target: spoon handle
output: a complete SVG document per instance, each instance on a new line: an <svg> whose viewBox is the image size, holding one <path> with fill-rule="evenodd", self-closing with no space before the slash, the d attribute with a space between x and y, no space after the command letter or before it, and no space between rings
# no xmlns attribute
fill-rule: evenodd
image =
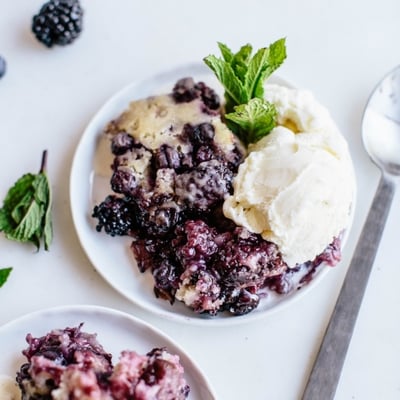
<svg viewBox="0 0 400 400"><path fill-rule="evenodd" d="M385 224L393 197L395 188L394 183L382 175L374 198L354 253L333 312L303 395L302 400L333 400L347 351L365 290Z"/></svg>

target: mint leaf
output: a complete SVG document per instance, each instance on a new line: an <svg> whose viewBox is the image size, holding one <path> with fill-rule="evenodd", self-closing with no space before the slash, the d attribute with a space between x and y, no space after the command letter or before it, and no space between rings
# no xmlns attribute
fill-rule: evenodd
<svg viewBox="0 0 400 400"><path fill-rule="evenodd" d="M233 57L231 61L231 65L236 75L244 85L246 81L246 76L250 59L251 59L252 46L248 44L241 47L239 51Z"/></svg>
<svg viewBox="0 0 400 400"><path fill-rule="evenodd" d="M8 192L4 200L3 210L10 212L14 209L15 205L20 203L26 195L27 193L31 191L31 186L33 181L35 177L33 174L25 174L18 180Z"/></svg>
<svg viewBox="0 0 400 400"><path fill-rule="evenodd" d="M237 76L232 68L231 64L227 63L223 60L211 55L204 59L205 63L211 68L219 80L219 81L223 83L225 91L225 99L233 104L242 104L248 102L246 91L242 82Z"/></svg>
<svg viewBox="0 0 400 400"><path fill-rule="evenodd" d="M245 145L256 142L271 131L276 125L276 120L277 112L275 106L263 99L255 98L250 100L248 104L236 106L235 105L234 112L226 114L225 117L228 125L233 132L243 141Z"/></svg>
<svg viewBox="0 0 400 400"><path fill-rule="evenodd" d="M218 45L224 60L230 64L232 62L234 55L235 54L231 51L229 47L224 44L220 42L218 42Z"/></svg>
<svg viewBox="0 0 400 400"><path fill-rule="evenodd" d="M4 285L8 278L12 270L12 268L10 267L6 268L1 268L0 271L0 287L2 287Z"/></svg>
<svg viewBox="0 0 400 400"><path fill-rule="evenodd" d="M204 58L204 62L211 68L224 88L225 108L227 123L231 128L241 139L246 144L253 142L268 134L275 124L276 110L265 102L255 102L251 104L252 99L262 100L264 96L264 84L266 79L282 64L286 57L286 49L285 38L276 41L269 46L260 49L252 56L253 47L249 44L243 45L237 53L233 53L228 46L222 43L218 43L222 58L211 55ZM241 107L248 104L250 107ZM262 124L266 124L263 128Z"/></svg>
<svg viewBox="0 0 400 400"><path fill-rule="evenodd" d="M52 199L50 185L45 169L45 165L47 160L47 153L45 150L43 154L41 168L38 174L25 174L14 184L8 192L3 202L3 206L0 210L0 231L4 232L6 238L21 242L30 242L35 244L37 248L40 248L40 241L43 236L45 250L47 251L52 240L52 230L51 213Z"/></svg>
<svg viewBox="0 0 400 400"><path fill-rule="evenodd" d="M40 229L41 221L43 214L40 204L37 203L33 197L27 208L24 209L24 216L14 230L6 235L10 239L22 242L26 242Z"/></svg>
<svg viewBox="0 0 400 400"><path fill-rule="evenodd" d="M264 92L264 82L283 62L286 57L285 39L280 39L272 44L267 48L260 49L250 61L247 74L246 89L249 93L250 98L263 98Z"/></svg>

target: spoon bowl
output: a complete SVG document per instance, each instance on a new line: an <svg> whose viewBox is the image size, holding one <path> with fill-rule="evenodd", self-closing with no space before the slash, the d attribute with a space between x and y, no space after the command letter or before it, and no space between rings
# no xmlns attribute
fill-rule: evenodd
<svg viewBox="0 0 400 400"><path fill-rule="evenodd" d="M400 66L398 66L388 73L376 87L369 99L365 108L362 126L362 133L364 145L367 152L376 165L389 175L400 176Z"/></svg>

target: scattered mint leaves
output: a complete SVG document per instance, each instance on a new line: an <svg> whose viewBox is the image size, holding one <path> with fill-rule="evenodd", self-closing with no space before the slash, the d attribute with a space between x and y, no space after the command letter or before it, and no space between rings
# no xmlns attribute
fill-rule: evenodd
<svg viewBox="0 0 400 400"><path fill-rule="evenodd" d="M51 216L52 198L49 180L46 171L47 155L47 151L43 151L42 161L40 170L38 174L27 173L20 178L9 190L3 202L3 206L0 210L0 231L4 232L6 238L12 240L20 242L32 242L39 250L41 241L43 238L44 248L47 251L52 241L52 221Z"/></svg>
<svg viewBox="0 0 400 400"><path fill-rule="evenodd" d="M234 107L234 112L226 114L225 117L228 123L232 122L238 136L246 145L250 143L255 143L270 132L275 127L276 123L275 123L277 114L276 109L273 104L270 103L263 99L257 98L252 98L247 104L239 105Z"/></svg>
<svg viewBox="0 0 400 400"><path fill-rule="evenodd" d="M222 43L218 43L222 58L211 55L204 58L204 62L214 73L224 88L226 120L228 125L246 145L268 134L275 127L276 111L274 105L267 103L264 99L264 82L283 62L286 57L286 48L285 39L283 38L274 42L268 47L261 48L252 56L253 49L250 44L243 45L237 53L233 53L228 46ZM253 103L252 99L260 100ZM260 127L266 122L265 128Z"/></svg>
<svg viewBox="0 0 400 400"><path fill-rule="evenodd" d="M0 287L2 287L4 285L8 278L12 270L11 266L6 268L0 268Z"/></svg>

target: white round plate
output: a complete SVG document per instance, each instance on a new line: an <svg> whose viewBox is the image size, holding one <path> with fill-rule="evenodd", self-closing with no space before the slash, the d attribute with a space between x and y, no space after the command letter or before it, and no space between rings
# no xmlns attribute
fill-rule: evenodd
<svg viewBox="0 0 400 400"><path fill-rule="evenodd" d="M207 380L198 367L180 347L164 334L142 321L128 314L107 308L95 306L67 306L38 311L19 318L0 327L0 375L7 375L14 378L21 365L26 362L26 358L20 353L28 346L25 340L26 335L30 333L35 337L43 336L51 330L77 326L83 322L82 332L97 333L97 339L107 352L113 354L113 363L115 364L122 350L133 350L140 354L145 354L156 347L165 347L169 353L178 355L185 371L185 378L191 389L188 399L193 400L215 400L216 397Z"/></svg>
<svg viewBox="0 0 400 400"><path fill-rule="evenodd" d="M209 317L197 314L183 304L177 301L172 305L167 301L156 298L153 292L153 279L150 272L140 273L130 249L131 240L127 237L112 237L104 233L97 232L95 228L96 222L91 216L94 205L100 203L111 190L109 182L111 175L110 165L111 160L104 150L104 141L100 140L104 127L123 112L131 101L153 95L171 92L174 83L181 78L191 76L197 81L204 81L221 94L223 89L207 66L199 64L192 64L150 78L141 82L129 85L110 98L96 114L86 128L76 150L72 166L70 181L70 197L73 221L82 246L93 265L109 284L131 301L156 315L177 321L210 326L241 323L267 315L287 305L307 292L327 273L330 267L320 268L309 284L284 296L272 295L261 301L257 309L243 316L233 316L222 313L215 317ZM281 84L292 87L288 82L273 75L268 82Z"/></svg>

